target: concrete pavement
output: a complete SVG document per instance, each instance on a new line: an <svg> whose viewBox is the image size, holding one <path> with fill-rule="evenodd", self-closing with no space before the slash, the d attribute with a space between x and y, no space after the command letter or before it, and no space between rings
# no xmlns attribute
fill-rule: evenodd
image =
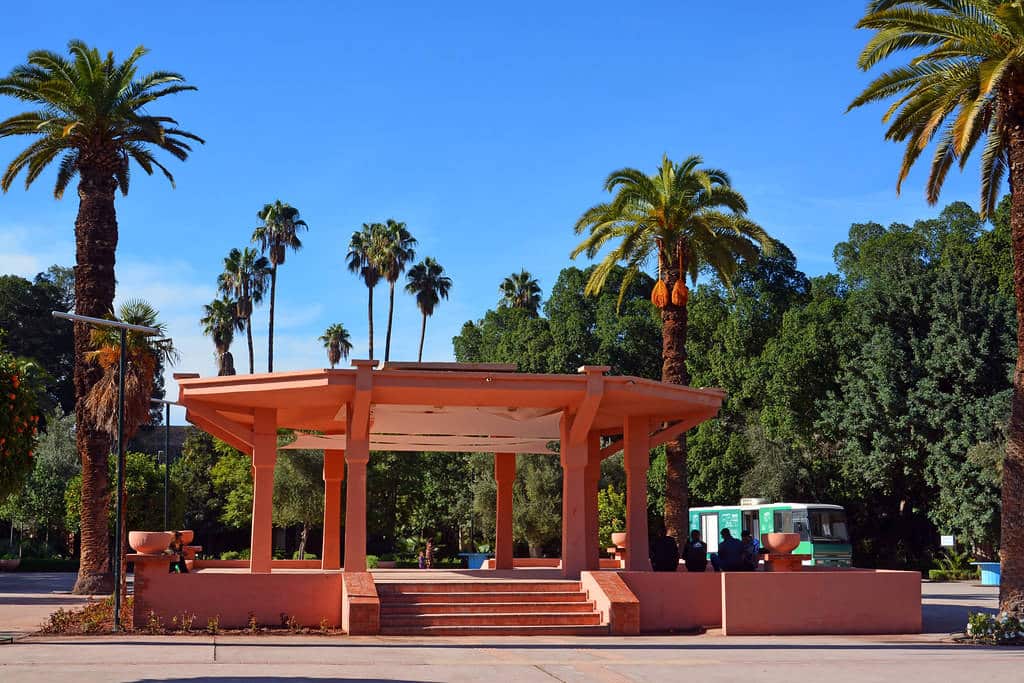
<svg viewBox="0 0 1024 683"><path fill-rule="evenodd" d="M0 574L0 632L20 631L23 635L13 645L0 645L0 681L74 680L78 683L97 681L244 681L250 683L273 680L422 681L664 681L687 678L703 681L734 681L740 679L764 681L825 680L834 681L951 680L958 677L1013 676L1024 668L1024 649L961 646L945 642L946 634L962 629L968 611L995 611L997 590L966 584L924 584L923 613L926 635L893 637L724 637L716 630L700 636L477 638L424 638L281 636L98 637L70 638L27 636L54 608L75 606L85 599L67 594L74 580L73 574Z"/></svg>

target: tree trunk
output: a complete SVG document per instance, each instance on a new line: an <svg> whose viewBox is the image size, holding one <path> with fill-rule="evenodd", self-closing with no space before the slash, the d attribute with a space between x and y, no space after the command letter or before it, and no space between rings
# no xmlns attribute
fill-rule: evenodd
<svg viewBox="0 0 1024 683"><path fill-rule="evenodd" d="M277 264L272 264L271 277L271 286L269 312L268 345L268 373L273 371L273 348L274 326L276 290L277 268Z"/></svg>
<svg viewBox="0 0 1024 683"><path fill-rule="evenodd" d="M688 482L686 434L681 434L678 439L666 444L666 479L664 521L667 534L675 539L681 549L688 538ZM686 306L675 306L670 300L661 312L663 327L663 355L662 382L686 385L690 382L686 364L687 312ZM670 293L680 271L677 266L661 270L666 276L666 284Z"/></svg>
<svg viewBox="0 0 1024 683"><path fill-rule="evenodd" d="M428 314L424 313L422 318L421 333L421 337L419 345L418 358L418 362L422 362L422 358L425 335L425 331L427 320L427 315Z"/></svg>
<svg viewBox="0 0 1024 683"><path fill-rule="evenodd" d="M249 373L254 374L254 350L252 332L252 315L250 311L250 314L246 321L246 326L248 349Z"/></svg>
<svg viewBox="0 0 1024 683"><path fill-rule="evenodd" d="M390 358L390 348L394 305L395 283L393 282L389 282L389 304L388 319L386 333L385 355L384 362L387 363Z"/></svg>
<svg viewBox="0 0 1024 683"><path fill-rule="evenodd" d="M305 560L305 550L307 542L308 534L308 526L304 521L300 534L300 539L298 549L299 560Z"/></svg>
<svg viewBox="0 0 1024 683"><path fill-rule="evenodd" d="M1003 464L1000 555L1001 564L1000 610L1024 619L1024 92L1011 91L1005 117L1009 144L1013 272L1017 319L1017 358L1013 378L1012 402L1006 454Z"/></svg>
<svg viewBox="0 0 1024 683"><path fill-rule="evenodd" d="M97 426L85 407L85 397L100 378L103 372L99 366L86 360L86 355L92 348L90 336L91 327L77 322L74 326L75 363L74 378L76 405L76 443L82 467L81 504L81 552L79 573L73 591L77 594L107 594L114 590L110 561L108 518L110 490L108 460L111 442L108 434ZM110 174L83 169L78 189L80 204L75 226L76 245L75 296L77 314L101 318L111 313L115 291L114 269L118 232L114 202L115 182Z"/></svg>
<svg viewBox="0 0 1024 683"><path fill-rule="evenodd" d="M373 288L368 286L368 315L369 345L369 359L374 360L374 336L373 313Z"/></svg>

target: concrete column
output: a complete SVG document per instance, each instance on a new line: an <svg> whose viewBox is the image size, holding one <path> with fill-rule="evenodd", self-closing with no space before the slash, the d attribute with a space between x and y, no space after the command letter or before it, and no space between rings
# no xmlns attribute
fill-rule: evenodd
<svg viewBox="0 0 1024 683"><path fill-rule="evenodd" d="M561 422L560 458L563 471L563 483L562 572L566 578L578 578L581 571L587 570L587 503L585 470L587 463L587 442L585 438L580 442L573 443L570 438L571 416L566 411Z"/></svg>
<svg viewBox="0 0 1024 683"><path fill-rule="evenodd" d="M513 569L513 488L516 471L516 453L496 453L494 458L495 462L494 474L496 483L496 514L495 551L495 569Z"/></svg>
<svg viewBox="0 0 1024 683"><path fill-rule="evenodd" d="M647 510L647 474L649 466L650 440L648 419L643 417L627 417L624 426L624 464L627 483L626 508L626 570L635 571L650 571Z"/></svg>
<svg viewBox="0 0 1024 683"><path fill-rule="evenodd" d="M348 572L367 572L366 561L366 470L369 458L369 443L367 439L357 440L349 437L344 458L348 468L346 484L345 552L344 569Z"/></svg>
<svg viewBox="0 0 1024 683"><path fill-rule="evenodd" d="M276 413L274 409L256 408L254 416L254 435L252 459L253 483L253 506L251 528L250 573L270 573L272 558L272 503L274 483L274 470L277 454Z"/></svg>
<svg viewBox="0 0 1024 683"><path fill-rule="evenodd" d="M344 450L325 450L323 474L324 484L324 524L323 528L322 565L322 570L337 570L341 568L340 557L341 497L341 482L344 478Z"/></svg>
<svg viewBox="0 0 1024 683"><path fill-rule="evenodd" d="M599 520L598 501L598 491L600 480L601 468L600 435L596 431L588 435L587 446L587 464L585 468L586 493L587 549L587 567L594 572L600 568Z"/></svg>

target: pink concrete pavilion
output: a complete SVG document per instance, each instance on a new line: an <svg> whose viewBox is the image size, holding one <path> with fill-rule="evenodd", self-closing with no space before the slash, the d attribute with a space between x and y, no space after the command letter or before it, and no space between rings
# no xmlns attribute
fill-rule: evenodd
<svg viewBox="0 0 1024 683"><path fill-rule="evenodd" d="M494 452L497 490L495 569L513 569L512 495L517 453L547 454L559 458L563 471L563 521L561 575L577 579L583 571L599 569L597 492L601 460L624 450L627 481L627 539L642 539L642 551L627 554L626 570L648 572L646 489L650 450L717 414L725 394L719 389L699 389L628 376L609 376L605 366L583 366L577 375L516 374L514 366L446 363L392 363L376 371L377 361L353 360L351 368L203 378L195 375L176 375L189 422L252 456L253 502L250 573L271 573L273 468L278 456L276 429L288 428L305 432L286 449L324 449L325 513L321 570L341 569L341 483L345 481L344 571L366 572L366 468L372 451Z"/></svg>

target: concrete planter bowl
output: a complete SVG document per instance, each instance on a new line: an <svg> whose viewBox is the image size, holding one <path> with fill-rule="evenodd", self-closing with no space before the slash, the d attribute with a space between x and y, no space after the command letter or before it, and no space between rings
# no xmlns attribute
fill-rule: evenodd
<svg viewBox="0 0 1024 683"><path fill-rule="evenodd" d="M0 571L15 571L19 566L21 561L20 558L15 558L13 559L0 559Z"/></svg>
<svg viewBox="0 0 1024 683"><path fill-rule="evenodd" d="M182 536L182 542L186 545L191 544L194 539L194 530L179 530ZM176 530L171 530L167 532L173 536Z"/></svg>
<svg viewBox="0 0 1024 683"><path fill-rule="evenodd" d="M763 540L763 547L770 553L784 554L791 553L800 544L800 534L796 533L769 533L764 535Z"/></svg>
<svg viewBox="0 0 1024 683"><path fill-rule="evenodd" d="M626 547L626 539L627 535L626 532L613 532L611 535L611 540L613 544L618 547Z"/></svg>
<svg viewBox="0 0 1024 683"><path fill-rule="evenodd" d="M173 539L173 532L159 531L130 531L128 541L130 546L137 552L141 554L159 554L166 550L168 546Z"/></svg>

